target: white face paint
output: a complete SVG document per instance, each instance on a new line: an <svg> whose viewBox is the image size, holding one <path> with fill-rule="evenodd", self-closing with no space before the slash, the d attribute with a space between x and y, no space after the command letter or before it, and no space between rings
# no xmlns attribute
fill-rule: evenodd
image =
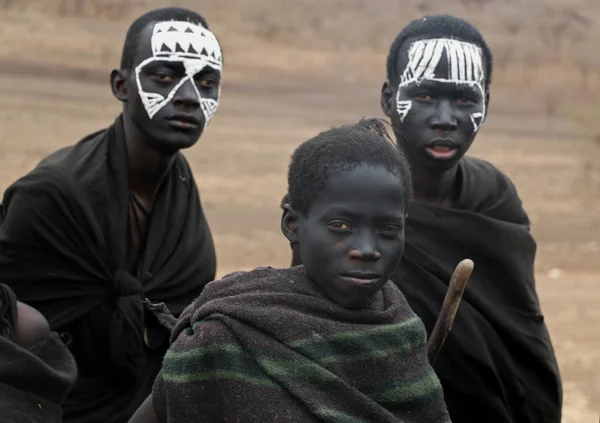
<svg viewBox="0 0 600 423"><path fill-rule="evenodd" d="M482 107L480 111L472 113L470 117L476 133L486 115L485 100L483 57L481 49L474 44L452 39L427 39L415 41L411 46L408 53L408 63L401 76L396 99L396 109L402 123L412 107L412 100L400 100L402 88L412 84L419 84L424 80L455 84L466 84L473 87L481 93ZM439 72L436 76L436 70L443 54L446 58L448 65L447 72Z"/></svg>
<svg viewBox="0 0 600 423"><path fill-rule="evenodd" d="M198 97L201 109L205 117L205 127L218 109L220 95L220 84L217 99L207 98L202 98L194 79L194 76L208 66L222 73L222 54L220 46L212 32L201 26L192 23L179 21L166 21L155 24L151 40L152 56L142 62L135 68L138 91L141 99L150 118L171 101L181 86L190 80ZM140 79L140 73L144 66L155 61L181 62L184 66L186 75L171 91L166 98L161 94L144 91Z"/></svg>

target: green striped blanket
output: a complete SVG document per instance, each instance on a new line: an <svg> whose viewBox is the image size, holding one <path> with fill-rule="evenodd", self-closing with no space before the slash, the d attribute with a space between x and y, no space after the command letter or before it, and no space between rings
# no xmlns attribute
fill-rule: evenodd
<svg viewBox="0 0 600 423"><path fill-rule="evenodd" d="M440 384L426 357L426 333L422 322L412 311L398 288L391 283L385 285L369 309L347 310L330 301L319 288L306 277L302 267L288 269L260 268L250 272L239 272L209 284L198 299L183 312L172 334L172 345L164 359L162 371L156 381L153 392L154 409L161 421L171 423L198 422L298 422L377 423L395 422L444 423L449 421Z"/></svg>

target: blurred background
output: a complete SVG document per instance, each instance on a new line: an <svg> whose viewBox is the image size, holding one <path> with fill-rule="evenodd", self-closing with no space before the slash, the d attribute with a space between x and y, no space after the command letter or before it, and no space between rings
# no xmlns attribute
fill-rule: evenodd
<svg viewBox="0 0 600 423"><path fill-rule="evenodd" d="M600 0L214 0L190 1L120 0L0 0L0 190L34 167L43 156L113 122L121 106L111 95L108 82L109 70L118 66L126 29L135 18L149 9L171 5L187 7L202 13L223 45L225 61L221 107L199 144L185 153L193 168L217 246L219 273L262 265L287 266L290 260L289 247L279 230L279 203L286 190L286 168L295 146L322 130L367 116L383 116L379 108L379 92L385 77L385 59L392 40L407 22L427 14L450 13L465 18L481 30L494 52L494 69L489 115L470 153L493 162L513 179L529 212L538 246L537 286L560 363L565 389L564 423L597 422L600 405L600 59Z"/></svg>

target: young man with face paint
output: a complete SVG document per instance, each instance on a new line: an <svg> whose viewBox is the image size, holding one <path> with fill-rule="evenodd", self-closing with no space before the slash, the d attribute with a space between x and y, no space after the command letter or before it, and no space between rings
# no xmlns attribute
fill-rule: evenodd
<svg viewBox="0 0 600 423"><path fill-rule="evenodd" d="M398 145L409 161L412 175L414 197L406 222L406 249L393 279L405 295L410 305L431 333L441 309L451 275L460 259L469 258L475 262L475 268L452 328L435 364L435 369L441 381L451 418L456 422L514 423L561 422L562 390L558 367L548 332L543 320L534 281L535 242L530 233L530 222L515 188L509 178L486 161L465 156L486 116L492 71L492 55L480 32L464 20L449 15L437 15L415 20L402 30L391 47L387 63L388 78L383 85L381 103L384 112L391 119ZM302 263L299 246L292 243L293 255L292 266ZM285 219L288 200L287 196L282 201Z"/></svg>
<svg viewBox="0 0 600 423"><path fill-rule="evenodd" d="M415 196L406 223L406 252L393 278L431 333L441 307L453 269L462 258L471 258L476 265L452 329L435 364L436 371L441 380L452 421L460 422L513 423L559 423L561 419L562 391L560 377L551 341L541 312L534 279L535 242L530 233L530 223L514 185L507 176L486 161L465 156L486 116L492 75L492 54L479 31L462 19L444 15L426 17L412 22L399 34L391 47L387 64L387 79L383 85L381 103L384 112L391 119L398 145L410 162Z"/></svg>
<svg viewBox="0 0 600 423"><path fill-rule="evenodd" d="M301 145L293 155L288 174L290 201L280 227L288 240L298 243L305 266L289 269L259 268L249 272L237 272L209 284L197 300L184 311L172 334L172 343L151 396L129 423L167 422L173 423L228 421L259 422L333 422L422 423L449 422L440 384L427 360L425 327L409 307L400 291L389 279L397 266L404 248L404 220L411 193L410 173L405 158L392 144L381 122L370 118L356 124L328 130Z"/></svg>
<svg viewBox="0 0 600 423"><path fill-rule="evenodd" d="M169 332L144 308L143 300L165 304L177 316L215 276L216 262L213 242L190 167L180 151L196 144L218 107L223 60L220 46L204 19L195 12L178 8L164 8L148 12L133 23L127 34L120 68L113 71L110 79L113 95L123 103L123 112L109 128L91 134L73 146L61 149L43 160L35 169L8 188L3 201L5 217L0 229L0 279L14 290L19 299L39 310L67 344L77 362L80 377L64 405L65 423L122 423L128 419L148 394L168 346Z"/></svg>

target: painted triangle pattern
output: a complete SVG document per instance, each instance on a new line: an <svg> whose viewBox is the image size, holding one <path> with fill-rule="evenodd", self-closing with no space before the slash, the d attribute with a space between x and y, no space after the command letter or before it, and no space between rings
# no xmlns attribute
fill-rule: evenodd
<svg viewBox="0 0 600 423"><path fill-rule="evenodd" d="M173 21L155 23L152 39L152 46L153 56L158 57L168 57L179 56L187 58L205 58L210 66L221 69L222 63L222 54L220 46L214 35L211 31L198 25L189 22Z"/></svg>
<svg viewBox="0 0 600 423"><path fill-rule="evenodd" d="M147 111L150 118L152 118L157 111L162 107L162 103L165 99L163 95L141 91L139 91L140 97Z"/></svg>
<svg viewBox="0 0 600 423"><path fill-rule="evenodd" d="M201 107L205 117L207 121L211 119L212 117L216 112L218 108L218 101L213 99L203 99L203 97L200 101Z"/></svg>

